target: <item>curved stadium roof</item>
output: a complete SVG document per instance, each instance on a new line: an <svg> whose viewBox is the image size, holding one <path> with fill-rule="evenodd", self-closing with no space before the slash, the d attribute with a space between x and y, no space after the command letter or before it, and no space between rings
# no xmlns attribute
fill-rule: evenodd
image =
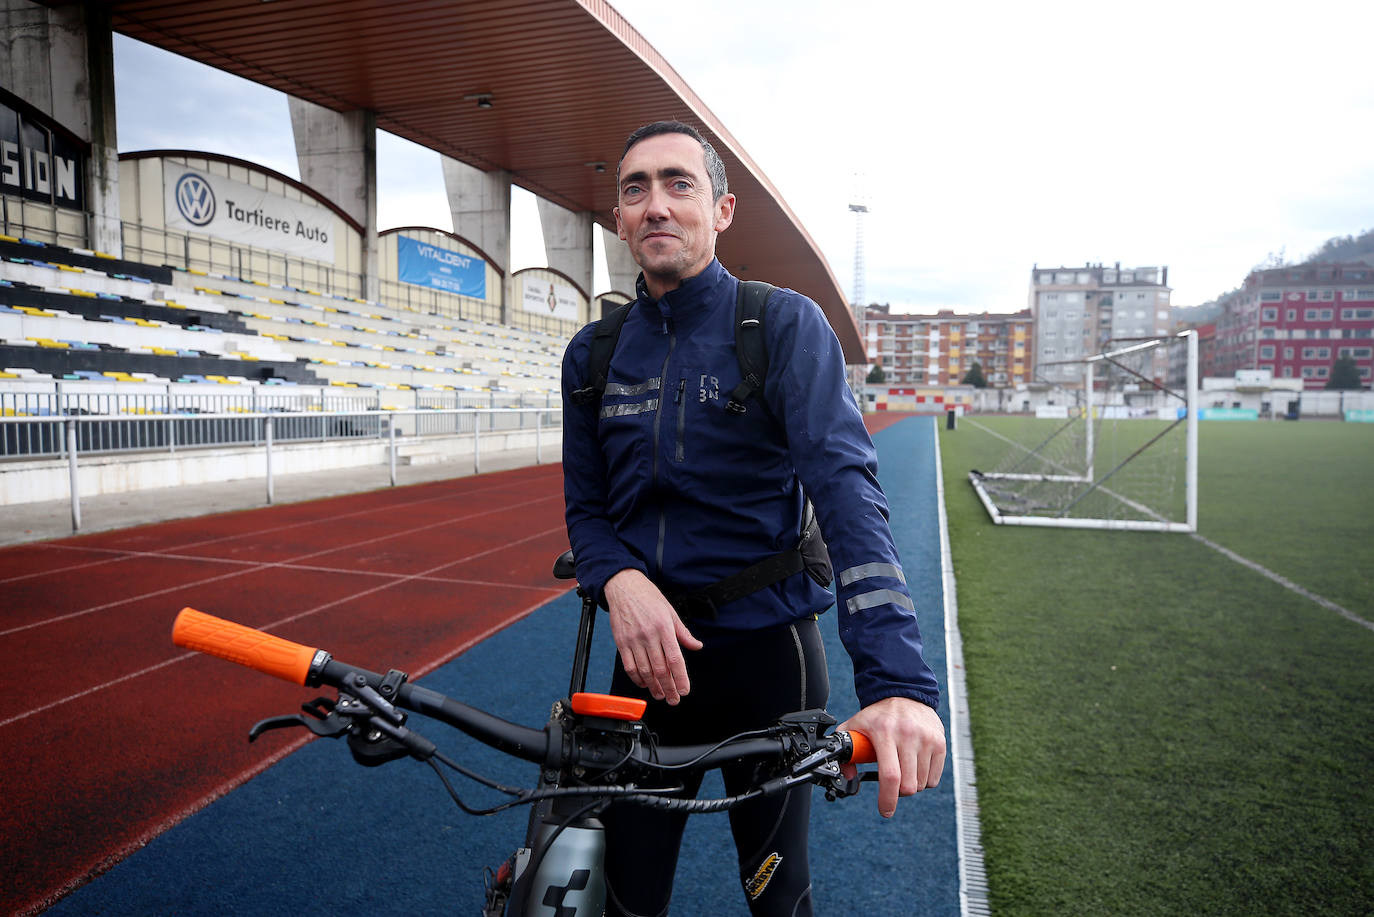
<svg viewBox="0 0 1374 917"><path fill-rule="evenodd" d="M821 304L851 363L865 360L860 339L844 294L819 249L761 170L670 65L604 0L286 0L115 0L107 4L115 31L337 111L371 110L380 128L483 170L507 170L515 184L573 211L588 211L613 230L614 168L626 136L642 122L676 117L700 128L720 152L739 202L733 226L719 238L718 255L740 277L770 280L802 291ZM473 96L490 93L494 106L479 110ZM588 164L606 163L604 174Z"/></svg>

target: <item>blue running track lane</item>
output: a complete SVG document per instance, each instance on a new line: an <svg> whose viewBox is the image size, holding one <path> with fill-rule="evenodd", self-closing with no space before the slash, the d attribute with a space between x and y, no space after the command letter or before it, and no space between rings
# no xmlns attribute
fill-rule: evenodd
<svg viewBox="0 0 1374 917"><path fill-rule="evenodd" d="M476 914L481 904L484 866L496 867L523 839L526 815L523 808L480 819L459 812L428 767L406 759L373 769L356 766L342 741L315 741L167 832L101 877L65 898L46 913L57 915L270 915L341 917L348 915ZM895 818L885 821L876 812L876 785L868 784L859 796L831 804L817 791L813 808L811 850L816 913L894 917L960 913L953 773L948 761L940 787L900 801ZM537 726L546 721L551 701L565 694L580 605L570 592L477 646L424 679L425 685L516 722ZM876 433L881 481L892 507L892 527L920 618L926 656L946 695L940 714L948 722L936 459L936 423L930 418L911 418ZM746 914L725 814L691 818L675 887L672 912L677 916ZM414 724L462 764L510 785L532 785L534 766L512 761L467 738L416 717ZM856 709L850 665L836 634L834 608L822 617L831 671L831 712L842 720ZM613 651L604 617L599 623L589 686L599 690L607 684ZM468 805L493 805L499 796L455 775L451 779ZM281 713L290 713L314 694L282 683ZM723 792L717 776L707 779L703 795ZM388 660L347 660L383 670ZM281 743L286 733L269 733L261 742ZM172 703L168 715L195 716Z"/></svg>

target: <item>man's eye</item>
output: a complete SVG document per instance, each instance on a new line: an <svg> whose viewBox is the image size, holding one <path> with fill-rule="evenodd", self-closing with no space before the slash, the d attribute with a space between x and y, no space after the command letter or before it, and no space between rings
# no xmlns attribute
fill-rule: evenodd
<svg viewBox="0 0 1374 917"><path fill-rule="evenodd" d="M680 191L686 191L690 190L691 186L690 182L683 180L676 180L673 185L674 189Z"/></svg>

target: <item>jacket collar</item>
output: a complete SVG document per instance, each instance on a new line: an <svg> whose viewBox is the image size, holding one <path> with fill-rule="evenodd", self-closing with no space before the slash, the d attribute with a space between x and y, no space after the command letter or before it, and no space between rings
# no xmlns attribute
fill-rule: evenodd
<svg viewBox="0 0 1374 917"><path fill-rule="evenodd" d="M721 295L721 287L731 276L714 257L702 272L686 280L677 288L669 291L660 299L654 300L648 290L642 272L636 280L637 300L646 313L659 320L671 321L679 328L685 330L693 326L714 306Z"/></svg>

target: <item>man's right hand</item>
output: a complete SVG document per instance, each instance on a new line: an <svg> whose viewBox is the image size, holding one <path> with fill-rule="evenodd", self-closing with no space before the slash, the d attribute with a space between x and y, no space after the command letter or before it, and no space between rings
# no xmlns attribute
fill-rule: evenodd
<svg viewBox="0 0 1374 917"><path fill-rule="evenodd" d="M682 649L697 650L703 646L691 633L657 587L640 570L624 569L608 580L604 590L609 610L611 631L626 673L634 683L649 691L654 698L675 705L690 691L690 685Z"/></svg>

